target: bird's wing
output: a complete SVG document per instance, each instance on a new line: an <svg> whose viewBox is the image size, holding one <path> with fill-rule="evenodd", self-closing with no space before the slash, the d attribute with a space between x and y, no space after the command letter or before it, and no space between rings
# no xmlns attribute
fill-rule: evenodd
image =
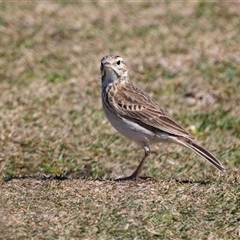
<svg viewBox="0 0 240 240"><path fill-rule="evenodd" d="M130 83L122 86L114 97L115 104L117 104L119 110L119 115L125 118L130 119L135 122L146 127L149 126L161 131L174 135L184 137L193 141L195 138L187 132L185 130L172 120L170 116L162 110L156 102L148 95L134 85Z"/></svg>

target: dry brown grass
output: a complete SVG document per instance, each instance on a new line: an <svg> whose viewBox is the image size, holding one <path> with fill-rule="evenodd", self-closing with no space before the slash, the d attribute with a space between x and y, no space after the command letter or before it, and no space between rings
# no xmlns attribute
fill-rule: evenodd
<svg viewBox="0 0 240 240"><path fill-rule="evenodd" d="M240 149L240 102L239 3L174 2L170 3L86 3L40 2L30 3L24 2L15 4L3 2L0 6L0 140L0 174L2 186L0 192L0 230L2 239L194 239L237 239L240 235L240 192L239 183ZM120 137L108 123L101 109L99 61L105 54L116 53L122 56L129 66L131 79L150 94L183 126L194 134L200 142L215 154L228 169L227 174L221 174L199 158L181 147L161 145L152 146L153 153L145 166L145 173L156 179L142 183L116 183L108 180L102 181L93 179L107 179L132 173L143 153L133 144Z"/></svg>

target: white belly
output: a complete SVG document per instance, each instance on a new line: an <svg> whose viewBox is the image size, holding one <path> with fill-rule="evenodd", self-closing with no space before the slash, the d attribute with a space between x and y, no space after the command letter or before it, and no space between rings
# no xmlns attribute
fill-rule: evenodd
<svg viewBox="0 0 240 240"><path fill-rule="evenodd" d="M112 126L119 132L126 137L132 140L142 147L147 146L148 146L150 142L155 142L156 140L155 138L157 137L155 133L127 119L122 118L112 114L108 109L104 109L105 114L107 117Z"/></svg>

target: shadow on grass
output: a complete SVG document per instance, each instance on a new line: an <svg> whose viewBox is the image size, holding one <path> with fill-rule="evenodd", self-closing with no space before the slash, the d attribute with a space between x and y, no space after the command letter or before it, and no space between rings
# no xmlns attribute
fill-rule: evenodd
<svg viewBox="0 0 240 240"><path fill-rule="evenodd" d="M81 172L83 171L77 172L79 171L74 172L70 171L72 172L61 174L46 174L42 173L30 175L18 175L8 174L3 177L3 181L8 182L12 181L13 180L31 180L48 181L55 180L62 181L78 179L80 180L99 181L114 181L114 179L108 178L97 177L95 178L91 175L84 173Z"/></svg>
<svg viewBox="0 0 240 240"><path fill-rule="evenodd" d="M55 175L41 174L37 174L35 175L7 175L3 177L3 179L6 183L7 182L14 180L20 180L29 179L45 181L50 180L59 180L61 181L70 179L65 175Z"/></svg>
<svg viewBox="0 0 240 240"><path fill-rule="evenodd" d="M13 180L22 180L29 179L43 181L49 181L54 180L63 181L77 179L81 180L98 181L109 181L122 182L117 180L119 179L108 178L98 177L94 178L91 176L87 176L84 174L80 174L76 172L75 173L71 172L72 173L58 174L60 175L52 174L45 174L25 175L7 175L3 177L4 182L9 182ZM183 179L185 180L174 179L177 183L182 184L196 184L207 185L213 183L209 180L193 180ZM157 181L156 179L148 177L144 180L140 180L143 182L152 181ZM131 180L129 181L133 181L135 180Z"/></svg>
<svg viewBox="0 0 240 240"><path fill-rule="evenodd" d="M209 180L187 180L189 179L183 180L175 179L176 182L182 184L196 184L207 185L213 183Z"/></svg>
<svg viewBox="0 0 240 240"><path fill-rule="evenodd" d="M96 173L92 168L93 167L89 164L87 164L87 165L82 168L84 169L76 170L69 170L61 174L45 173L39 173L27 175L25 174L16 175L18 174L5 174L5 176L3 176L3 181L8 182L14 180L27 180L25 179L34 180L46 181L53 180L57 180L61 181L77 179L86 180L90 180L94 181L95 180L99 180L99 174L98 177L93 177L96 176Z"/></svg>
<svg viewBox="0 0 240 240"><path fill-rule="evenodd" d="M77 174L77 176L75 175L69 174L61 174L57 175L45 174L38 174L34 175L7 175L3 177L3 179L5 182L9 182L13 180L23 180L28 179L43 181L49 181L54 180L63 181L77 179L81 180L98 181L102 181L102 182L106 181L110 181L121 182L119 179L108 178L98 177L94 178L91 176L81 175ZM152 181L155 179L151 178L145 178L147 179L143 181ZM128 180L131 181L135 181L133 180ZM125 181L121 181L123 182L127 182Z"/></svg>

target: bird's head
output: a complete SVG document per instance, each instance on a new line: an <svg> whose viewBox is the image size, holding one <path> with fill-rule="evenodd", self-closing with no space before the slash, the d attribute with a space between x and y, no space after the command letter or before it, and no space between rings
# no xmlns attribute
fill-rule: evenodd
<svg viewBox="0 0 240 240"><path fill-rule="evenodd" d="M128 73L126 65L121 57L116 55L108 55L104 57L103 57L101 61L101 65L100 67L102 78L102 84L111 83L121 80L128 79Z"/></svg>

